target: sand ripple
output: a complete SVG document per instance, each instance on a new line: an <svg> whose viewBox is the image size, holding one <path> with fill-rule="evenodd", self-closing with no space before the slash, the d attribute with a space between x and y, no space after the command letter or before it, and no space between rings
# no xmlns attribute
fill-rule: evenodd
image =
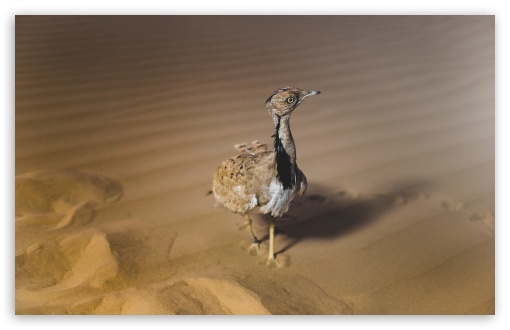
<svg viewBox="0 0 510 330"><path fill-rule="evenodd" d="M17 15L16 20L16 112L15 116L16 230L16 314L381 314L494 313L494 240L495 234L494 149L494 16L29 16ZM213 198L207 195L215 166L231 153L233 142L256 140L271 145L272 124L263 102L274 89L286 85L323 91L319 99L301 106L292 119L292 131L297 144L299 165L309 179L307 195L295 199L289 212L276 225L276 246L280 261L287 260L288 268L265 267L268 219L254 216L254 228L264 243L253 257L240 248L251 245L250 233L237 230L243 218L214 206Z"/></svg>

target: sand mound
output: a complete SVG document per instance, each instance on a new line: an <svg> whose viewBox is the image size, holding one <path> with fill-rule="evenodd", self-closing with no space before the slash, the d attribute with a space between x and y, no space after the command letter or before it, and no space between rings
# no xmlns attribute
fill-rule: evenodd
<svg viewBox="0 0 510 330"><path fill-rule="evenodd" d="M86 232L73 235L57 240L50 240L34 243L28 247L24 253L16 257L16 281L18 286L31 290L53 287L54 290L59 289L71 288L81 285L86 285L97 288L102 286L109 280L113 279L118 273L119 268L118 263L111 250L105 234L94 230L90 230Z"/></svg>
<svg viewBox="0 0 510 330"><path fill-rule="evenodd" d="M46 229L58 229L72 225L82 225L91 221L97 208L102 204L118 200L122 197L123 189L122 185L115 180L98 175L69 170L46 170L25 173L16 176L15 191L16 205L15 209L17 230L30 228L35 230Z"/></svg>
<svg viewBox="0 0 510 330"><path fill-rule="evenodd" d="M34 243L27 248L25 252L16 257L16 302L24 307L18 313L44 313L48 309L55 313L67 313L70 306L76 305L76 298L90 296L90 292L102 291L109 288L110 284L119 274L119 264L110 247L105 234L96 230L88 230L82 233L67 236L61 239L52 239ZM70 303L69 297L73 297Z"/></svg>
<svg viewBox="0 0 510 330"><path fill-rule="evenodd" d="M257 295L234 281L224 279L204 278L189 278L185 280L174 281L170 284L166 283L160 283L138 289L132 288L105 296L94 312L98 314L184 314L188 315L211 314L269 314L268 310L262 305Z"/></svg>
<svg viewBox="0 0 510 330"><path fill-rule="evenodd" d="M352 310L347 304L330 296L312 282L301 276L290 276L284 280L280 279L275 280L261 274L257 276L242 274L232 275L232 269L226 272L224 266L221 278L211 273L217 273L214 266L205 271L211 276L191 276L177 277L168 281L137 288L132 288L119 292L106 295L93 312L99 314L211 314L259 315L274 314L351 314Z"/></svg>

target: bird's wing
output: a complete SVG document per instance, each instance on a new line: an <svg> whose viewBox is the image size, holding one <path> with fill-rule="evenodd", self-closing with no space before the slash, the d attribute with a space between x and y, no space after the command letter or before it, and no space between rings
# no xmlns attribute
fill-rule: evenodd
<svg viewBox="0 0 510 330"><path fill-rule="evenodd" d="M270 151L265 151L252 155L246 152L229 158L223 161L217 169L214 176L213 183L213 191L217 200L230 210L237 213L244 214L256 206L265 204L270 198L269 186L275 174L274 157L274 153Z"/></svg>

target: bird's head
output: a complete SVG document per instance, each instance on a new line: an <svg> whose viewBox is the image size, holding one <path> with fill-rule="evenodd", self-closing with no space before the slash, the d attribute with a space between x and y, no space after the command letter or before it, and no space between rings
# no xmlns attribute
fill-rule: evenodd
<svg viewBox="0 0 510 330"><path fill-rule="evenodd" d="M268 98L266 102L266 106L269 112L272 116L276 115L280 117L288 115L304 100L308 97L314 95L320 94L320 91L305 91L298 88L288 87L284 87L279 89L272 95Z"/></svg>

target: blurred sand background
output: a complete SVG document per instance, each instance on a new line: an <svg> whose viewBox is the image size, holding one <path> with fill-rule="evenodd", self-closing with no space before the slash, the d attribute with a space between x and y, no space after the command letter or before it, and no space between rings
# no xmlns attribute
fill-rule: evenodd
<svg viewBox="0 0 510 330"><path fill-rule="evenodd" d="M494 212L495 208L494 16L153 16L73 16L17 16L15 36L16 111L15 115L16 189L16 314L495 314ZM265 255L251 256L244 249L251 239L241 217L215 205L214 197L207 196L213 172L221 160L235 153L233 143L256 140L270 144L273 127L263 103L276 88L288 85L323 92L297 108L291 123L300 167L308 177L309 188L305 196L295 199L288 214L277 222L276 249L289 266L272 270L264 265ZM255 230L263 237L267 231L267 218L255 217Z"/></svg>

